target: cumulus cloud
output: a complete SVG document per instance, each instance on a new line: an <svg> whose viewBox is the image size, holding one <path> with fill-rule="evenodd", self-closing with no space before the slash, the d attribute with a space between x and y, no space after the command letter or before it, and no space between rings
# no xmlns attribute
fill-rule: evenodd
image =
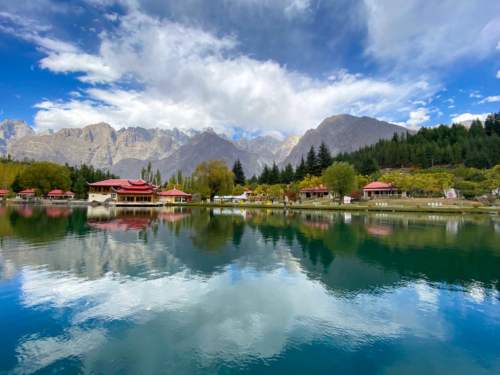
<svg viewBox="0 0 500 375"><path fill-rule="evenodd" d="M342 71L323 81L289 69L273 61L261 61L237 52L238 40L233 36L218 36L200 29L165 20L160 20L136 11L121 17L116 30L101 33L98 53L92 54L81 51L48 51L47 56L40 61L40 67L59 73L77 73L78 79L89 84L108 84L84 89L85 98L72 98L67 101L45 101L35 105L39 110L34 119L38 129L80 126L96 121L106 121L116 127L134 124L150 127L213 128L223 131L229 127L237 126L245 130L258 131L273 129L282 133L301 132L316 125L324 118L332 114L344 112L377 116L394 110L413 98L430 96L436 88L424 80L402 82L376 79Z"/></svg>
<svg viewBox="0 0 500 375"><path fill-rule="evenodd" d="M478 119L482 121L484 121L489 114L487 113L476 114L468 113L462 113L462 114L454 116L452 119L452 123L468 123L474 120Z"/></svg>
<svg viewBox="0 0 500 375"><path fill-rule="evenodd" d="M500 38L500 2L483 2L480 7L474 2L469 1L445 0L437 2L414 0L401 1L391 0L382 2L374 0L365 0L368 33L367 42L367 53L378 60L385 61L390 61L402 67L436 67L445 66L457 59L462 58L479 59L494 52L496 44Z"/></svg>
<svg viewBox="0 0 500 375"><path fill-rule="evenodd" d="M415 110L416 111L411 111L409 114L409 118L406 122L406 125L410 128L418 128L418 126L424 123L429 120L430 120L429 110L428 109L424 107L420 107Z"/></svg>

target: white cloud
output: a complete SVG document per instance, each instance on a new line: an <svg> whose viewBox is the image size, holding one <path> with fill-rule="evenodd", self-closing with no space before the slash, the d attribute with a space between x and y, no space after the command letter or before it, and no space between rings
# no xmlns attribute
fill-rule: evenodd
<svg viewBox="0 0 500 375"><path fill-rule="evenodd" d="M477 119L484 121L489 114L488 113L476 114L467 113L464 113L460 114L456 114L452 119L452 123L466 123L474 120Z"/></svg>
<svg viewBox="0 0 500 375"><path fill-rule="evenodd" d="M487 103L491 103L500 102L500 95L495 95L497 96L488 96L483 99L479 102L480 104Z"/></svg>
<svg viewBox="0 0 500 375"><path fill-rule="evenodd" d="M413 66L419 69L431 67L443 67L460 58L479 59L493 53L495 46L500 38L500 2L482 2L480 7L475 2L466 0L444 0L437 2L414 0L407 0L402 2L398 0L391 0L382 2L374 0L365 0L368 33L367 42L367 53L381 61L389 61L403 67Z"/></svg>
<svg viewBox="0 0 500 375"><path fill-rule="evenodd" d="M500 70L497 70L496 74L496 78L500 79Z"/></svg>
<svg viewBox="0 0 500 375"><path fill-rule="evenodd" d="M483 97L483 96L479 91L475 90L473 90L469 95L470 99L471 98L479 99Z"/></svg>
<svg viewBox="0 0 500 375"><path fill-rule="evenodd" d="M90 54L83 51L47 51L47 56L39 62L42 67L58 73L77 72L80 80L90 84L107 83L108 85L83 90L86 98L73 98L68 101L45 101L36 105L39 110L35 117L36 126L40 129L80 126L97 121L105 121L116 127L134 124L150 127L213 128L223 131L236 126L248 131L265 131L271 129L284 133L301 132L316 125L324 118L336 113L346 113L379 116L394 112L409 101L430 96L438 88L424 80L381 80L340 71L325 82L291 70L273 61L260 61L236 52L238 41L234 36L218 36L196 28L156 19L134 11L120 18L115 32L101 33L98 53Z"/></svg>
<svg viewBox="0 0 500 375"><path fill-rule="evenodd" d="M410 128L418 128L418 126L427 121L430 120L429 110L425 107L421 107L413 111L412 110L409 114L409 118L406 122L406 124Z"/></svg>

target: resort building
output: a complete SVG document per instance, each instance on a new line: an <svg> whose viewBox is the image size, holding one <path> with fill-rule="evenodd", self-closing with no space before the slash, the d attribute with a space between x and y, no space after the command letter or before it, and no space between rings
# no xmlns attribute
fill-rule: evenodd
<svg viewBox="0 0 500 375"><path fill-rule="evenodd" d="M5 189L0 189L0 200L1 200L5 199L10 192L9 190Z"/></svg>
<svg viewBox="0 0 500 375"><path fill-rule="evenodd" d="M128 185L129 179L109 179L105 180L88 184L89 188L89 192L88 201L91 202L101 203L110 202L116 199L116 190L123 186Z"/></svg>
<svg viewBox="0 0 500 375"><path fill-rule="evenodd" d="M399 190L394 186L390 183L375 181L368 184L363 187L363 198L367 199L382 198L397 197L399 194Z"/></svg>
<svg viewBox="0 0 500 375"><path fill-rule="evenodd" d="M326 187L322 185L318 186L309 188L304 188L300 190L300 198L304 200L309 199L332 198L332 196Z"/></svg>
<svg viewBox="0 0 500 375"><path fill-rule="evenodd" d="M225 202L230 203L247 202L249 198L252 193L252 191L246 191L240 195L232 195L218 196L214 196L213 200L217 203L223 203Z"/></svg>
<svg viewBox="0 0 500 375"><path fill-rule="evenodd" d="M19 199L27 200L32 199L35 197L36 192L34 188L29 188L31 189L25 189L21 191L16 194L16 198Z"/></svg>
<svg viewBox="0 0 500 375"><path fill-rule="evenodd" d="M142 180L127 180L127 183L122 185L117 188L112 188L116 195L116 205L149 205L157 203L159 204L159 197L157 191L158 187Z"/></svg>
<svg viewBox="0 0 500 375"><path fill-rule="evenodd" d="M76 194L70 191L66 191L66 192L60 189L53 189L55 190L51 190L47 195L47 198L50 199L54 200L58 200L73 199L75 195Z"/></svg>
<svg viewBox="0 0 500 375"><path fill-rule="evenodd" d="M160 201L163 203L168 203L166 204L175 203L181 203L190 202L192 199L192 195L184 192L175 188L169 190L160 192L158 193Z"/></svg>

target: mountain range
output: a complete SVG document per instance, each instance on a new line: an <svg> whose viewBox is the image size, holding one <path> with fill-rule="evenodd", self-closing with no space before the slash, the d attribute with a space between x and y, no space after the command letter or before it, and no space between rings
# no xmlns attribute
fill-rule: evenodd
<svg viewBox="0 0 500 375"><path fill-rule="evenodd" d="M74 165L85 163L95 167L108 170L125 178L137 178L142 168L150 161L154 169L159 169L163 177L167 178L178 170L182 170L186 174L190 174L199 163L212 159L224 160L230 167L236 159L240 160L247 176L259 173L265 164L277 163L282 166L289 162L296 165L312 146L318 147L323 140L333 155L343 152L353 151L363 146L392 137L394 133L406 133L406 128L367 117L359 117L348 115L337 115L325 119L317 128L308 130L303 136L291 136L282 140L269 136L262 136L232 140L209 129L201 130L189 130L130 127L116 130L106 123L93 124L80 128L67 128L56 131L35 132L31 127L22 121L6 120L0 122L0 154L4 156L8 155L17 160L45 160Z"/></svg>

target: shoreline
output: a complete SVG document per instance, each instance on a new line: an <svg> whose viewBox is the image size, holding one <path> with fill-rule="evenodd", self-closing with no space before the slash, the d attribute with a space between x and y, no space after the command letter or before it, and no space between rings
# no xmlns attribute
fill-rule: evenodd
<svg viewBox="0 0 500 375"><path fill-rule="evenodd" d="M460 206L454 207L446 206L408 205L393 205L381 206L361 204L355 203L339 205L291 204L285 206L284 204L265 204L261 203L257 204L249 203L216 203L193 202L189 203L166 203L163 205L154 207L192 207L215 208L237 208L260 209L268 209L326 211L342 211L365 212L400 212L433 213L468 214L496 215L500 214L500 206L478 206L474 207ZM55 206L80 207L93 207L97 206L90 202L78 200L80 201L69 201L65 202L61 201L54 202L40 201L29 202L15 201L4 201L3 204L8 205L29 205L51 207ZM118 207L113 205L96 205L106 207ZM150 206L134 206L137 208L143 207L150 208Z"/></svg>
<svg viewBox="0 0 500 375"><path fill-rule="evenodd" d="M500 207L490 207L486 206L474 207L441 207L421 206L417 205L413 206L379 206L355 204L335 205L316 205L298 204L285 206L284 204L259 204L237 203L200 203L172 203L164 206L191 207L220 208L243 208L266 209L308 210L335 211L350 211L373 212L408 212L431 213L471 214L479 214L496 215L500 214Z"/></svg>

